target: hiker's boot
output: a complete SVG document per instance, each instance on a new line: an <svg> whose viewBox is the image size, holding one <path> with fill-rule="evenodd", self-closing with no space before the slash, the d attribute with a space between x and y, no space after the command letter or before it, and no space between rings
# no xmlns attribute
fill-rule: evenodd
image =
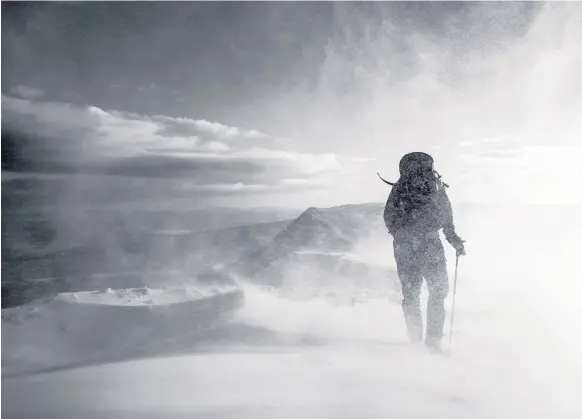
<svg viewBox="0 0 582 419"><path fill-rule="evenodd" d="M442 353L441 342L440 338L431 337L427 337L425 341L425 345L427 349L431 352L436 353Z"/></svg>

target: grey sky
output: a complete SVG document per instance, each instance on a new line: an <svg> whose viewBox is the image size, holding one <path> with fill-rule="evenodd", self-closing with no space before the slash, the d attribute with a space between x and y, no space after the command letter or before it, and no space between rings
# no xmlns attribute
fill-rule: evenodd
<svg viewBox="0 0 582 419"><path fill-rule="evenodd" d="M357 45L349 45L346 38L363 39L365 30L387 30L383 22L391 21L391 47L385 55L394 55L389 69L391 79L403 77L416 66L406 36L422 34L438 42L446 42L449 35L456 35L451 46L460 54L464 48L485 47L500 40L495 37L519 34L537 7L535 3L495 6L448 2L443 3L415 2L345 4L329 2L320 3L166 2L93 2L75 4L28 3L3 5L3 52L5 63L3 70L3 92L20 85L42 88L51 99L146 114L159 113L176 116L211 118L235 125L241 122L270 125L259 121L239 121L232 114L257 102L298 89L300 95L314 91L326 76L322 68L330 48L344 48L347 58L365 58L366 51L355 51ZM495 35L483 33L483 26L495 25ZM507 13L510 19L494 22L493 17Z"/></svg>
<svg viewBox="0 0 582 419"><path fill-rule="evenodd" d="M507 175L520 184L549 178L566 185L554 199L562 199L569 187L570 172L555 172L563 160L580 154L579 139L582 87L576 75L582 64L581 43L582 4L421 2L371 3L221 3L109 2L105 3L2 3L2 91L3 131L16 132L27 146L23 153L36 162L51 158L41 171L115 175L133 180L145 177L168 178L169 186L161 190L187 190L202 198L210 193L230 204L328 205L345 202L383 200L387 191L374 177L377 169L394 178L398 159L404 152L422 149L434 154L458 200L503 199L509 195L499 187ZM551 169L537 172L541 155L554 158ZM529 199L534 191L529 188L518 198Z"/></svg>

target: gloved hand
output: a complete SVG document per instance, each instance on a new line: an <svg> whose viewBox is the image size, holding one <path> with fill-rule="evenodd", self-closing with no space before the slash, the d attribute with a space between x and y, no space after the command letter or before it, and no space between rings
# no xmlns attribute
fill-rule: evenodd
<svg viewBox="0 0 582 419"><path fill-rule="evenodd" d="M453 237L448 237L447 239L450 244L455 248L457 256L467 255L466 254L464 243L465 241L460 238L460 237L456 235Z"/></svg>
<svg viewBox="0 0 582 419"><path fill-rule="evenodd" d="M466 255L466 251L463 243L466 241L462 241L455 247L457 256L461 256Z"/></svg>

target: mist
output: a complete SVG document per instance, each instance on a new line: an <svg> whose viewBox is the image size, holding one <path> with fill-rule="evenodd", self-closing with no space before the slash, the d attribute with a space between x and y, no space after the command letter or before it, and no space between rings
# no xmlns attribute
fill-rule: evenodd
<svg viewBox="0 0 582 419"><path fill-rule="evenodd" d="M582 123L582 8L574 3L392 2L386 3L251 3L15 5L3 5L2 156L2 412L10 417L329 417L575 417L582 414L578 393L582 386L580 267L577 260L582 238L580 170ZM456 231L466 241L467 255L459 259L454 331L450 327L456 254L444 240L450 286L443 348L453 332L450 356L433 356L407 344L392 242L381 217L389 189L375 174L396 182L400 157L411 150L431 153L453 205ZM422 303L426 308L427 290L423 284Z"/></svg>

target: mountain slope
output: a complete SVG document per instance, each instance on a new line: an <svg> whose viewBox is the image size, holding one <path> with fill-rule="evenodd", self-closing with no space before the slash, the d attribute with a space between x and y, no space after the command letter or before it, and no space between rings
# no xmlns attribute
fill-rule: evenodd
<svg viewBox="0 0 582 419"><path fill-rule="evenodd" d="M311 285L319 283L323 286L330 281L339 281L364 286L385 285L395 279L394 270L384 266L372 264L368 261L360 260L354 252L359 244L384 231L382 216L383 204L371 203L339 206L330 208L309 208L278 234L266 245L246 257L237 267L243 274L256 281L277 285L291 282L295 283L303 278L308 277ZM381 243L388 246L390 240L383 239Z"/></svg>
<svg viewBox="0 0 582 419"><path fill-rule="evenodd" d="M379 204L363 204L359 205L347 205L322 209L313 207L306 210L275 237L268 245L254 253L253 257L260 260L264 264L294 252L305 250L316 250L320 252L345 252L352 249L355 241L365 236L371 231L379 227L381 220L381 208Z"/></svg>

